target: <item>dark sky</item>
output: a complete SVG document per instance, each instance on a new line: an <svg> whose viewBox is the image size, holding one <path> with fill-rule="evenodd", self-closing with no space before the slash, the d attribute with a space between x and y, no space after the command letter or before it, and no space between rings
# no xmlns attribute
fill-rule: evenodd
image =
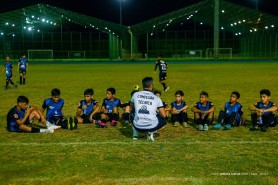
<svg viewBox="0 0 278 185"><path fill-rule="evenodd" d="M72 0L68 0L64 1L58 0L1 0L0 5L0 13L7 12L13 10L19 9L27 6L31 6L35 4L42 3L73 11L105 20L114 22L119 23L120 17L120 8L119 4L120 0L78 0L80 1ZM151 18L180 9L198 2L203 0L122 0L122 20L124 25L132 25ZM247 7L255 9L256 5L256 1L258 1L258 6L259 10L278 16L278 12L276 6L272 4L274 0L227 0Z"/></svg>

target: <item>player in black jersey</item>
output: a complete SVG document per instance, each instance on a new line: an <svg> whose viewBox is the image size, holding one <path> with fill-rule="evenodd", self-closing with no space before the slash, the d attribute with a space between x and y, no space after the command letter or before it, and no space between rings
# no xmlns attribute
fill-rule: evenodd
<svg viewBox="0 0 278 185"><path fill-rule="evenodd" d="M164 91L165 92L167 92L169 90L169 86L167 86L165 82L167 77L167 69L168 65L166 61L164 61L161 54L158 55L158 60L156 61L155 70L154 68L154 73L155 73L158 66L159 70L159 82L163 85Z"/></svg>

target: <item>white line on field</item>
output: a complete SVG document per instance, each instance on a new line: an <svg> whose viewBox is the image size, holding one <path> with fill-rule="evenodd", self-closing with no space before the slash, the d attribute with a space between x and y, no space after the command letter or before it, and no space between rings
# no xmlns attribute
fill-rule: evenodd
<svg viewBox="0 0 278 185"><path fill-rule="evenodd" d="M81 145L108 145L106 144L113 145L148 145L152 144L159 145L185 145L206 144L231 144L235 145L254 144L278 144L278 141L191 141L185 142L187 141L181 142L177 142L161 141L149 142L145 141L141 140L143 141L125 141L127 142L121 141L97 141L77 142L46 142L48 143L42 142L32 142L14 143L16 142L10 143L0 143L0 146L48 146L60 146Z"/></svg>

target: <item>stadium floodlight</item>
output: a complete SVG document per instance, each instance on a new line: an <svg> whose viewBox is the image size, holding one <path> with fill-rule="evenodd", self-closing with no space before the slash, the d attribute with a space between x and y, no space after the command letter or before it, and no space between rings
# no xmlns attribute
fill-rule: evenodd
<svg viewBox="0 0 278 185"><path fill-rule="evenodd" d="M6 21L5 25L9 25L8 21L7 23Z"/></svg>
<svg viewBox="0 0 278 185"><path fill-rule="evenodd" d="M15 37L15 34L12 34L13 37Z"/></svg>
<svg viewBox="0 0 278 185"><path fill-rule="evenodd" d="M243 22L247 21L245 20L244 18Z"/></svg>
<svg viewBox="0 0 278 185"><path fill-rule="evenodd" d="M241 24L241 21L238 21L239 24Z"/></svg>
<svg viewBox="0 0 278 185"><path fill-rule="evenodd" d="M1 31L1 35L4 35L3 31L2 33Z"/></svg>
<svg viewBox="0 0 278 185"><path fill-rule="evenodd" d="M35 18L35 16L33 15L30 17Z"/></svg>
<svg viewBox="0 0 278 185"><path fill-rule="evenodd" d="M203 22L200 22L200 25L203 25Z"/></svg>
<svg viewBox="0 0 278 185"><path fill-rule="evenodd" d="M222 30L224 30L224 27L221 27Z"/></svg>
<svg viewBox="0 0 278 185"><path fill-rule="evenodd" d="M12 24L13 28L15 25L16 24Z"/></svg>
<svg viewBox="0 0 278 185"><path fill-rule="evenodd" d="M230 25L233 26L233 24Z"/></svg>
<svg viewBox="0 0 278 185"><path fill-rule="evenodd" d="M32 31L32 27L28 27L28 31Z"/></svg>
<svg viewBox="0 0 278 185"><path fill-rule="evenodd" d="M253 32L251 29L250 32Z"/></svg>
<svg viewBox="0 0 278 185"><path fill-rule="evenodd" d="M271 25L272 28L274 28L274 25Z"/></svg>
<svg viewBox="0 0 278 185"><path fill-rule="evenodd" d="M268 29L268 26L265 26L265 29Z"/></svg>
<svg viewBox="0 0 278 185"><path fill-rule="evenodd" d="M225 10L222 10L222 13L225 13Z"/></svg>
<svg viewBox="0 0 278 185"><path fill-rule="evenodd" d="M45 22L45 19L43 17L42 22Z"/></svg>

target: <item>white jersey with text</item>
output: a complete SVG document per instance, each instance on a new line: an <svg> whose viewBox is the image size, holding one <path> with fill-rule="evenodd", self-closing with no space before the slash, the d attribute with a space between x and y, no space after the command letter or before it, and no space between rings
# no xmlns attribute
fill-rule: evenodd
<svg viewBox="0 0 278 185"><path fill-rule="evenodd" d="M135 115L134 120L133 122L135 127L141 129L150 129L155 127L158 125L157 110L159 108L163 107L163 105L162 100L151 92L146 90L145 90L134 93L131 99L131 101L134 105L135 111Z"/></svg>

